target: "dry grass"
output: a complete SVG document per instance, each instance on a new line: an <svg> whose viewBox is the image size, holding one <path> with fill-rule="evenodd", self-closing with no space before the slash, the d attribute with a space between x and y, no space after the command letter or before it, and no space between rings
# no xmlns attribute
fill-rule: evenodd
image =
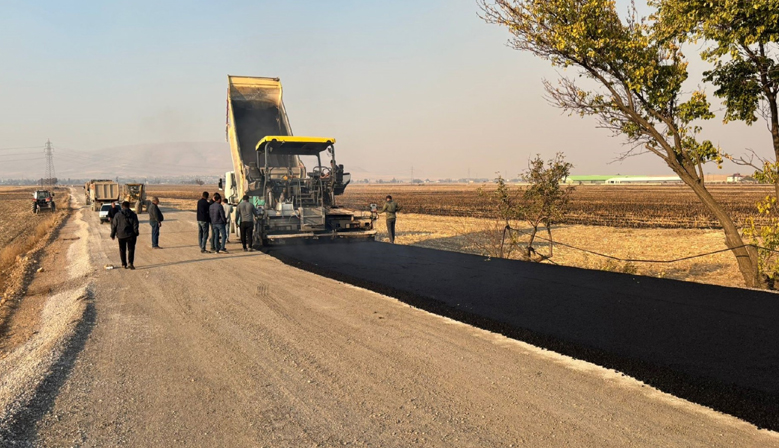
<svg viewBox="0 0 779 448"><path fill-rule="evenodd" d="M553 228L553 236L555 241L626 259L632 258L668 260L726 248L721 230L701 229L630 229L599 226L561 225ZM400 214L397 223L397 243L495 257L498 253L503 225L487 219L410 214ZM622 263L555 244L551 261L557 264L590 269L598 269L728 286L744 287L744 283L732 254L728 252L671 264L659 263ZM378 240L387 241L387 236L384 224L380 219ZM537 248L541 254L548 254L548 243L541 241ZM521 254L516 248L509 258L519 259Z"/></svg>
<svg viewBox="0 0 779 448"><path fill-rule="evenodd" d="M58 205L57 212L53 213L47 211L43 211L36 215L31 212L32 193L36 187L5 187L0 190L0 243L0 293L5 293L9 280L8 272L12 270L26 254L34 249L40 241L44 240L70 210L69 204L70 195L66 189L57 189L55 199Z"/></svg>

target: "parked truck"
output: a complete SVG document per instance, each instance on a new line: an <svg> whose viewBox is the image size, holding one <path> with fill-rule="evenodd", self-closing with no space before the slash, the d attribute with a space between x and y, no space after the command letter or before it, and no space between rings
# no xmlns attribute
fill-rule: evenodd
<svg viewBox="0 0 779 448"><path fill-rule="evenodd" d="M103 203L109 203L113 201L118 201L120 196L120 191L119 184L111 180L101 179L93 179L86 183L85 186L86 204L91 206L93 211L99 211Z"/></svg>
<svg viewBox="0 0 779 448"><path fill-rule="evenodd" d="M129 183L122 186L121 201L128 201L137 214L142 214L144 207L148 207L146 196L145 184L139 183Z"/></svg>
<svg viewBox="0 0 779 448"><path fill-rule="evenodd" d="M226 173L223 186L225 197L231 204L237 205L246 194L261 213L255 224L253 245L257 246L301 238L357 238L374 239L376 232L373 228L374 217L371 213L344 209L337 204L336 197L342 194L350 181L350 175L335 160L335 138L293 136L282 98L282 86L278 78L228 76L227 138L230 144L234 171ZM237 223L237 214L234 210L232 222Z"/></svg>

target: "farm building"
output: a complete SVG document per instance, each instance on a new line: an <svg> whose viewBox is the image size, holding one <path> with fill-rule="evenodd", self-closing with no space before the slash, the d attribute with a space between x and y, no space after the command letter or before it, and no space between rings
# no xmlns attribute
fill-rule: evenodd
<svg viewBox="0 0 779 448"><path fill-rule="evenodd" d="M565 184L575 184L579 185L590 184L620 184L637 183L641 184L674 183L681 183L681 178L674 176L642 176L620 175L576 175L567 177Z"/></svg>
<svg viewBox="0 0 779 448"><path fill-rule="evenodd" d="M680 183L683 181L677 176L621 176L619 177L614 177L606 180L605 184L655 184L676 183Z"/></svg>
<svg viewBox="0 0 779 448"><path fill-rule="evenodd" d="M603 184L609 179L610 179L616 176L612 175L574 175L568 177L565 182L567 184Z"/></svg>

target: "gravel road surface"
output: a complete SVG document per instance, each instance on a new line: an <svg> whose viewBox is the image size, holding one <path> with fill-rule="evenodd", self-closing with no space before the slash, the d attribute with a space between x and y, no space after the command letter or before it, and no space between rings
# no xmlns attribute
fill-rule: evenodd
<svg viewBox="0 0 779 448"><path fill-rule="evenodd" d="M167 215L161 232L161 250L150 250L149 226L144 221L134 270L101 270L107 264L119 265L117 244L108 238L109 226L99 225L95 213L87 214L92 265L102 267L93 275L94 317L74 362L60 367L66 378L39 400L41 413L19 440L19 446L281 447L348 446L404 447L617 446L707 447L712 446L779 446L778 435L655 390L623 375L419 310L394 299L291 267L264 253L242 253L236 244L229 245L230 255L199 254L194 213L162 209Z"/></svg>

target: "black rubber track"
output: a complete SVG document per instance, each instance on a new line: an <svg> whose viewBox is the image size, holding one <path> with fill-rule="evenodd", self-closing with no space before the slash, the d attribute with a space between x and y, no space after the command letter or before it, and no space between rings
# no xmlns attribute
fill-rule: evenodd
<svg viewBox="0 0 779 448"><path fill-rule="evenodd" d="M779 294L575 268L483 257L416 247L365 242L338 244L314 244L279 246L266 249L268 253L293 266L391 296L411 305L573 357L618 370L668 393L741 418L763 428L779 430Z"/></svg>

